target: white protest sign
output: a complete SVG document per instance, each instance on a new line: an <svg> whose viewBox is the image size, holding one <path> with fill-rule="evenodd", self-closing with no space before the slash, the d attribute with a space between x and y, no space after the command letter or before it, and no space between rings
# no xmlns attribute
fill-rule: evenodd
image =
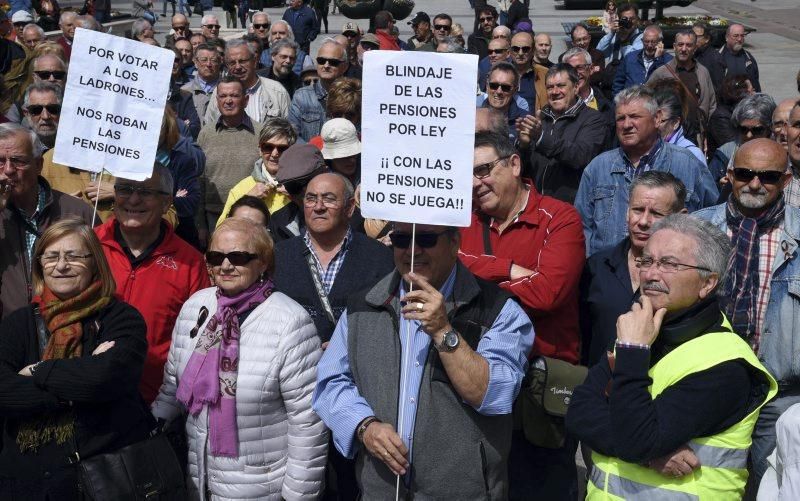
<svg viewBox="0 0 800 501"><path fill-rule="evenodd" d="M471 214L472 178L476 101L476 80L478 59L477 55L392 51L370 51L365 54L362 96L362 148L361 211L365 217L413 223L458 226L469 226Z"/></svg>
<svg viewBox="0 0 800 501"><path fill-rule="evenodd" d="M99 32L78 28L75 33L68 76L54 151L54 162L88 171L100 172L104 169L118 177L142 181L151 176L158 142L174 56L174 52L131 40Z"/></svg>

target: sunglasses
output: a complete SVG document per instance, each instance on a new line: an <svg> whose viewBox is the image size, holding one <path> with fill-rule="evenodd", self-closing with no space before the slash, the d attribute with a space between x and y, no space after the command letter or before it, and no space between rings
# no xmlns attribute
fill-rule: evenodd
<svg viewBox="0 0 800 501"><path fill-rule="evenodd" d="M434 25L434 29L437 31L445 31L449 32L452 28L450 25Z"/></svg>
<svg viewBox="0 0 800 501"><path fill-rule="evenodd" d="M342 34L348 38L354 38L358 37L358 33L354 32L346 32Z"/></svg>
<svg viewBox="0 0 800 501"><path fill-rule="evenodd" d="M769 129L765 126L748 127L744 126L739 126L737 129L741 135L746 135L750 133L754 136L762 136L766 134Z"/></svg>
<svg viewBox="0 0 800 501"><path fill-rule="evenodd" d="M214 30L219 30L221 26L217 24L209 24L207 25L203 25L203 27Z"/></svg>
<svg viewBox="0 0 800 501"><path fill-rule="evenodd" d="M27 110L31 115L38 116L46 109L49 114L54 115L60 115L61 109L61 104L48 104L46 105L28 105Z"/></svg>
<svg viewBox="0 0 800 501"><path fill-rule="evenodd" d="M319 66L323 66L327 64L333 67L338 67L341 63L342 65L343 61L336 59L320 57L316 57L316 61Z"/></svg>
<svg viewBox="0 0 800 501"><path fill-rule="evenodd" d="M262 153L271 153L277 149L280 155L290 146L286 145L278 145L270 143L263 143L259 145L259 147Z"/></svg>
<svg viewBox="0 0 800 501"><path fill-rule="evenodd" d="M488 52L489 54L498 55L505 53L509 49L489 49Z"/></svg>
<svg viewBox="0 0 800 501"><path fill-rule="evenodd" d="M173 30L178 31L183 31L187 29L187 26L172 26Z"/></svg>
<svg viewBox="0 0 800 501"><path fill-rule="evenodd" d="M66 71L41 71L33 71L40 79L45 80L49 80L51 77L57 80L63 80L66 74Z"/></svg>
<svg viewBox="0 0 800 501"><path fill-rule="evenodd" d="M253 25L254 29L269 29L271 25L268 23L254 23Z"/></svg>
<svg viewBox="0 0 800 501"><path fill-rule="evenodd" d="M478 19L480 20L478 21L483 22L490 22L494 21L494 18L492 17L482 17Z"/></svg>
<svg viewBox="0 0 800 501"><path fill-rule="evenodd" d="M304 86L311 86L315 84L319 79L317 78L311 78L303 80Z"/></svg>
<svg viewBox="0 0 800 501"><path fill-rule="evenodd" d="M736 181L749 183L757 176L762 184L776 184L780 181L784 174L783 172L770 170L764 171L757 171L746 168L740 168L738 167L733 169L733 174Z"/></svg>
<svg viewBox="0 0 800 501"><path fill-rule="evenodd" d="M235 251L227 253L224 253L216 251L209 251L205 253L206 262L212 266L221 266L226 258L233 266L245 266L251 261L258 258L258 255L242 251Z"/></svg>
<svg viewBox="0 0 800 501"><path fill-rule="evenodd" d="M532 46L511 46L511 50L514 52L527 54L528 53L532 50Z"/></svg>
<svg viewBox="0 0 800 501"><path fill-rule="evenodd" d="M135 192L143 199L150 200L154 199L157 195L171 195L171 193L165 191L129 185L123 184L115 184L114 189L116 196L123 199L131 197Z"/></svg>
<svg viewBox="0 0 800 501"><path fill-rule="evenodd" d="M511 92L512 88L513 88L512 85L508 84L504 84L496 82L490 82L489 81L488 86L491 90L496 90L500 89L504 92L507 93Z"/></svg>
<svg viewBox="0 0 800 501"><path fill-rule="evenodd" d="M416 232L415 245L421 248L433 248L437 244L439 236L448 232L447 231L438 233L430 232ZM389 236L392 246L401 249L406 249L410 247L412 239L412 235L408 233L391 232Z"/></svg>

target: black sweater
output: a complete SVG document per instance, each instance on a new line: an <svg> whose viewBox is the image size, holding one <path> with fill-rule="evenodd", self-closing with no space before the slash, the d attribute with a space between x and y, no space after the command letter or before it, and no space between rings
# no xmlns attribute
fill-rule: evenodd
<svg viewBox="0 0 800 501"><path fill-rule="evenodd" d="M282 292L302 305L310 314L317 328L317 333L323 342L329 341L335 327L328 319L313 282L306 258L307 249L302 235L278 243L275 248L275 273L273 279L277 290ZM391 272L394 268L391 249L361 233L353 232L349 247L342 266L337 274L330 292L328 296L335 318L338 319L345 307L348 296L354 292L376 283Z"/></svg>
<svg viewBox="0 0 800 501"><path fill-rule="evenodd" d="M40 364L32 377L18 375L19 370L40 360L36 328L32 306L27 306L9 315L0 326L0 417L3 421L3 446L0 452L0 498L17 495L29 499L75 499L76 470L66 462L66 457L74 452L76 445L81 458L111 451L145 439L155 422L137 390L147 349L146 328L143 318L136 309L121 301L113 300L95 316L83 322L83 355L78 358L46 361ZM71 406L76 414L74 443L58 444L51 442L42 446L37 453L21 454L16 444L18 423L51 411L68 410ZM116 345L104 353L93 357L92 352L101 342L114 340Z"/></svg>
<svg viewBox="0 0 800 501"><path fill-rule="evenodd" d="M653 400L648 390L652 380L647 373L664 351L656 343L652 360L650 350L631 348L617 348L613 374L606 357L589 371L586 381L575 389L566 418L567 430L591 448L607 456L617 457L631 463L644 463L673 452L694 438L717 434L738 422L763 400L758 379L743 361L729 361L686 377L663 392ZM721 317L715 300L709 306L718 310L713 322L697 321L696 335L727 330L720 326ZM612 381L610 396L606 397L605 393L608 381Z"/></svg>

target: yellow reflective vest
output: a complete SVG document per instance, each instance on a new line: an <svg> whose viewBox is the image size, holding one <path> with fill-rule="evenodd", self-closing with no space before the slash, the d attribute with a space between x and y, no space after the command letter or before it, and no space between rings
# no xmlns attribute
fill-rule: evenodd
<svg viewBox="0 0 800 501"><path fill-rule="evenodd" d="M587 500L618 500L677 501L704 500L714 501L741 500L748 475L746 468L751 436L761 407L777 393L777 383L756 357L748 344L732 331L706 334L684 343L669 353L652 367L648 373L653 382L650 388L651 398L655 398L667 388L689 375L706 370L727 361L742 360L764 375L769 384L769 390L766 397L754 410L733 426L713 436L694 438L687 445L692 449L702 465L691 474L678 478L665 476L649 468L594 452L592 456L594 464L587 490ZM731 328L726 318L722 326Z"/></svg>

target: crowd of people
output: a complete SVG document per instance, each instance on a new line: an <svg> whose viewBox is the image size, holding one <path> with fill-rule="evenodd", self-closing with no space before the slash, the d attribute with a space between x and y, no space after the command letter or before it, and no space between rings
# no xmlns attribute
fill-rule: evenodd
<svg viewBox="0 0 800 501"><path fill-rule="evenodd" d="M291 0L282 19L274 20L255 3L222 1L229 28L239 21L246 34L221 38L219 17L207 8L198 30L190 29L191 10L180 0L163 47L176 53L151 177L143 181L115 178L57 164L53 157L67 77L76 27L102 31L107 12L93 16L59 8L54 0L42 0L0 18L0 499L82 500L88 489L81 463L166 435L186 481L185 493L159 498L220 499L577 499L583 482L589 499L800 499L796 444L800 427L800 259L800 78L780 89L762 89L757 62L746 48L745 26L731 22L720 47L713 46L710 27L700 22L676 35L670 48L659 25L641 21L632 4L607 2L602 38L593 43L591 27L575 23L566 52L554 57L550 35L538 33L525 1L509 0L497 8L477 0L471 35L447 13L415 12L408 22L415 35L402 41L392 12L379 11L365 28L351 21L312 49L329 3ZM385 221L364 217L360 210L362 79L364 54L372 49L478 54L472 217L466 228ZM149 2L132 25L129 38L157 46ZM587 467L587 478L578 478L575 456L580 449ZM577 384L559 384L561 374L579 374ZM796 95L777 104L768 91L792 94ZM55 41L46 40L45 29L61 29Z"/></svg>

